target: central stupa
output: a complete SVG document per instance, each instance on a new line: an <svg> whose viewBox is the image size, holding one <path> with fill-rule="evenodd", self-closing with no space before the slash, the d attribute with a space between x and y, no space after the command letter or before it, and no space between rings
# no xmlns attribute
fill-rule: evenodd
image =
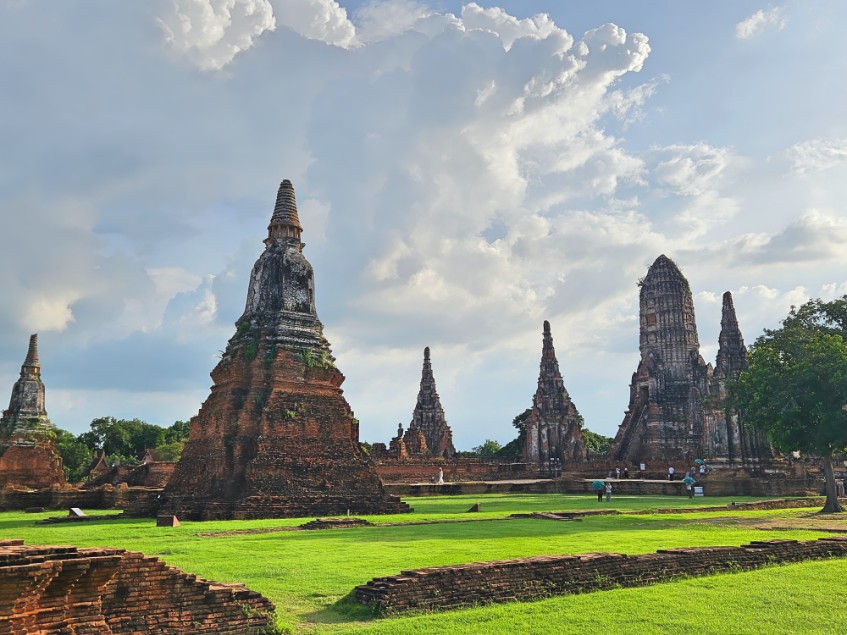
<svg viewBox="0 0 847 635"><path fill-rule="evenodd" d="M315 309L313 269L303 254L302 232L292 183L286 179L280 185L263 252L252 269L244 314L236 321L236 331L211 376L214 382L211 393L190 425L189 439L163 496L162 511L195 520L269 518L317 515L392 513L410 511L406 503L386 494L373 466L359 445L359 425L340 388L345 376L337 369Z"/></svg>

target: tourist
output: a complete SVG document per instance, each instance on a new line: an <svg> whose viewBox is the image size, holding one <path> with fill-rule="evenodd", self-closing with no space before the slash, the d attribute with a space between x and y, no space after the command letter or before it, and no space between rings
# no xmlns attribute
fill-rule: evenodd
<svg viewBox="0 0 847 635"><path fill-rule="evenodd" d="M701 478L705 475L706 469L706 468L705 464L701 464L699 467L699 473Z"/></svg>
<svg viewBox="0 0 847 635"><path fill-rule="evenodd" d="M625 466L623 470L623 477L624 479L628 479L629 477L629 472L628 467Z"/></svg>
<svg viewBox="0 0 847 635"><path fill-rule="evenodd" d="M607 482L605 486L605 490L606 502L611 502L612 492L612 486L610 482Z"/></svg>
<svg viewBox="0 0 847 635"><path fill-rule="evenodd" d="M598 500L598 502L603 502L604 487L602 486L601 486L596 488Z"/></svg>
<svg viewBox="0 0 847 635"><path fill-rule="evenodd" d="M436 484L440 485L444 485L444 480L443 469L439 467L438 472L436 483Z"/></svg>
<svg viewBox="0 0 847 635"><path fill-rule="evenodd" d="M837 497L841 498L845 498L845 483L843 479L839 479L836 483L836 487Z"/></svg>
<svg viewBox="0 0 847 635"><path fill-rule="evenodd" d="M673 466L669 466L668 469L668 480L673 482L674 478L675 470Z"/></svg>
<svg viewBox="0 0 847 635"><path fill-rule="evenodd" d="M620 479L621 472L621 468L618 466L616 467L615 468L615 477L616 479Z"/></svg>

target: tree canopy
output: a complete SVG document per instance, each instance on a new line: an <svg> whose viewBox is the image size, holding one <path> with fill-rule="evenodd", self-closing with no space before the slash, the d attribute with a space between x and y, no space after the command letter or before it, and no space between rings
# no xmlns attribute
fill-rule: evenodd
<svg viewBox="0 0 847 635"><path fill-rule="evenodd" d="M125 420L107 416L95 419L91 422L89 431L76 436L69 432L61 429L56 429L56 447L63 460L66 476L69 482L77 482L83 479L96 453L105 452L109 464L137 465L148 448L156 450L160 460L169 461L177 461L181 453L183 444L188 435L188 422L178 421L166 428L137 419Z"/></svg>
<svg viewBox="0 0 847 635"><path fill-rule="evenodd" d="M741 413L744 422L764 431L776 449L783 452L799 451L822 458L826 480L827 501L823 511L828 512L844 511L837 500L832 460L833 454L844 451L847 445L847 295L840 299L829 302L814 300L791 310L779 329L765 331L751 347L748 358L749 366L729 388L731 398Z"/></svg>

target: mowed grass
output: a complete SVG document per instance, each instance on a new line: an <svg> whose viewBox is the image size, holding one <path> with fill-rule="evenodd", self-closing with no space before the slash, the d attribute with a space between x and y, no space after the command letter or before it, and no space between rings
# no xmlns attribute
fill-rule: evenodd
<svg viewBox="0 0 847 635"><path fill-rule="evenodd" d="M745 524L750 518L795 518L814 510L733 511L586 517L578 523L531 519L505 520L512 513L607 508L634 510L743 502L744 498L616 497L611 504L598 504L595 497L552 495L486 495L408 499L416 512L404 515L367 517L373 522L443 521L436 524L392 525L312 532L284 530L301 524L303 519L190 523L174 528L158 528L147 518L36 527L34 520L56 514L0 513L0 538L24 538L28 543L119 547L143 552L203 577L224 582L241 582L270 598L278 607L279 626L297 632L428 633L673 633L688 629L709 632L832 633L847 632L845 600L847 561L839 560L776 567L754 572L697 578L637 589L623 589L547 600L397 617L370 619L341 600L355 587L374 577L395 574L404 569L555 553L613 552L640 553L681 546L733 545L770 538L814 539L826 534L809 530L763 531ZM199 533L274 528L282 532L205 536ZM467 509L478 501L483 512L468 515Z"/></svg>

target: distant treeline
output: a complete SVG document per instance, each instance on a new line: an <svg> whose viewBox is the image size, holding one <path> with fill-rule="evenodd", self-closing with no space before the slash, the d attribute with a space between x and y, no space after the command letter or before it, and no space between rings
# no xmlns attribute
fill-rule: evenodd
<svg viewBox="0 0 847 635"><path fill-rule="evenodd" d="M66 477L69 482L82 481L97 454L105 451L107 464L137 465L143 457L147 449L154 449L159 460L174 461L179 458L184 442L188 435L188 421L177 421L167 428L136 419L125 420L108 416L95 419L90 423L90 431L77 435L61 429L55 429L55 440L56 446L63 460Z"/></svg>

